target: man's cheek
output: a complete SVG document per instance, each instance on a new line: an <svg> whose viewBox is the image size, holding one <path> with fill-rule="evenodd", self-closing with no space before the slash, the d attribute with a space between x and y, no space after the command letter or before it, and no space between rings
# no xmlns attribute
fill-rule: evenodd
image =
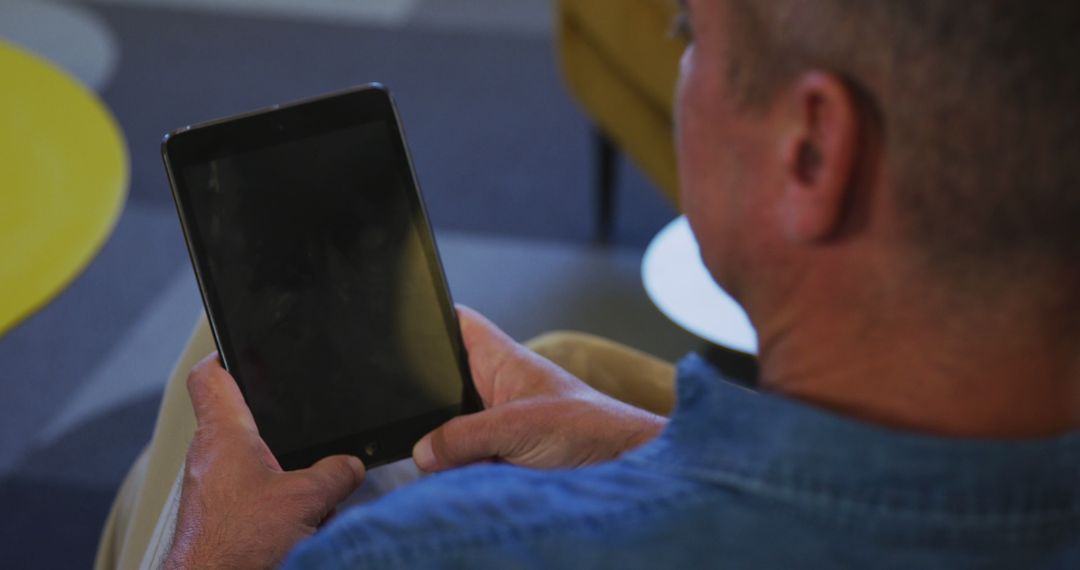
<svg viewBox="0 0 1080 570"><path fill-rule="evenodd" d="M706 174L702 169L706 148L701 137L702 131L702 122L691 107L689 99L684 99L681 112L680 123L677 129L677 151L678 171L680 179L680 199L684 211L689 210L691 205L695 203L699 184Z"/></svg>

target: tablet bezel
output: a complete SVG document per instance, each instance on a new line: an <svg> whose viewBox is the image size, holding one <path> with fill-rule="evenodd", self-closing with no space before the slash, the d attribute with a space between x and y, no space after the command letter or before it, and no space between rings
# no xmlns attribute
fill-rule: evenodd
<svg viewBox="0 0 1080 570"><path fill-rule="evenodd" d="M402 174L411 189L408 193L413 225L417 228L430 271L436 283L436 291L462 383L462 403L396 422L284 453L271 450L285 470L307 467L325 456L343 453L360 457L369 468L410 456L412 447L420 437L455 416L479 410L482 405L473 383L456 313L436 244L397 110L389 91L382 84L372 83L329 94L185 127L166 135L162 142L162 154L183 232L216 345L224 367L235 374L230 362L233 353L216 290L206 264L207 260L189 200L183 174L189 167L240 153L248 152L378 121L385 121L398 136L391 137L399 157L403 157ZM236 382L247 399L242 377Z"/></svg>

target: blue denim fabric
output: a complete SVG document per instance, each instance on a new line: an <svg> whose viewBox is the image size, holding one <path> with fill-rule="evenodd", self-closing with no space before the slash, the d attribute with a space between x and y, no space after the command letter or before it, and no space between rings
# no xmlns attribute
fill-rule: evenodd
<svg viewBox="0 0 1080 570"><path fill-rule="evenodd" d="M296 547L286 564L287 568L674 568L707 566L740 569L838 568L955 569L971 568L1080 569L1080 433L1045 440L1017 442L937 438L894 431L839 417L796 401L753 391L725 380L702 359L690 355L679 364L677 408L669 425L658 439L614 462L579 470L535 471L507 466L477 466L435 476L343 514L313 538Z"/></svg>

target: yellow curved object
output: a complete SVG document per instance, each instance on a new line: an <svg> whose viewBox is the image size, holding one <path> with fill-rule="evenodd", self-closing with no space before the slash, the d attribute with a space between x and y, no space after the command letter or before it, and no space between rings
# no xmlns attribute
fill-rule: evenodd
<svg viewBox="0 0 1080 570"><path fill-rule="evenodd" d="M92 92L48 61L6 43L0 42L0 74L4 78L0 93L0 335L48 302L86 267L111 232L123 208L128 185L128 156L124 139L112 115Z"/></svg>

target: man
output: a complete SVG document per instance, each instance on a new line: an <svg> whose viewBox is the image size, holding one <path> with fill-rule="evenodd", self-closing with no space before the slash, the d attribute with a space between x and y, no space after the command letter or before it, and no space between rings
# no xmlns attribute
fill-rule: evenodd
<svg viewBox="0 0 1080 570"><path fill-rule="evenodd" d="M677 112L682 202L712 276L743 305L758 331L760 376L756 392L729 382L702 360L691 355L678 368L678 403L670 420L604 395L511 340L477 314L461 309L463 332L485 411L450 421L416 445L413 459L426 471L441 471L496 457L503 464L473 466L440 474L338 515L316 534L316 529L363 478L356 459L330 457L309 470L285 474L275 469L233 382L212 357L197 366L188 381L199 426L189 451L174 540L168 554L170 567L253 567L328 568L681 567L711 565L735 568L1080 568L1080 168L1080 75L1076 70L1080 6L1067 2L912 0L689 0L694 38L682 61Z"/></svg>

